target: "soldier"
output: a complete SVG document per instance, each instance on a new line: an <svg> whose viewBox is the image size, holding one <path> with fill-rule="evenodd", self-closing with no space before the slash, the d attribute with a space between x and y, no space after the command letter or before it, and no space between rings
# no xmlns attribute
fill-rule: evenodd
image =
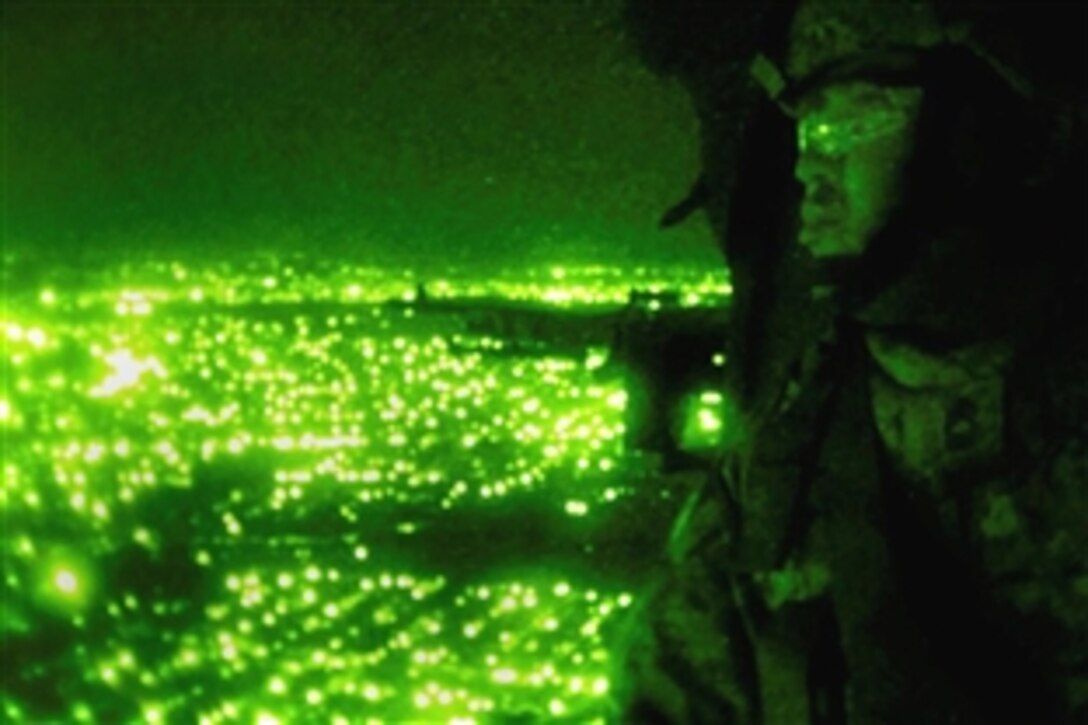
<svg viewBox="0 0 1088 725"><path fill-rule="evenodd" d="M743 433L726 456L721 474L690 502L674 528L671 576L647 602L644 626L632 641L631 716L682 722L1063 722L1085 717L1088 700L1088 572L1082 553L1088 550L1087 336L1075 308L1084 275L1085 214L1076 197L1084 191L1083 94L1027 77L988 48L1015 49L1016 29L981 17L944 18L925 2L868 3L804 0L791 16L781 73L766 53L751 68L795 131L796 217L737 206L755 201L747 184L788 203L780 156L753 174L740 171L728 220L726 247L740 294L729 385ZM752 113L749 137L781 139L780 126L763 108ZM713 204L711 172L696 187ZM1039 50L1024 42L1020 58Z"/></svg>

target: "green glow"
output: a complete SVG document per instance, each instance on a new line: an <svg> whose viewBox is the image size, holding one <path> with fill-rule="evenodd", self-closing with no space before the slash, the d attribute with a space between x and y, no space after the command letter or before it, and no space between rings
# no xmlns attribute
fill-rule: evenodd
<svg viewBox="0 0 1088 725"><path fill-rule="evenodd" d="M111 369L110 374L100 383L89 391L92 397L109 397L115 395L119 391L137 386L145 373L150 372L161 378L166 376L166 372L159 360L153 356L146 359L138 359L134 357L132 352L128 350L119 350L105 355L104 359Z"/></svg>
<svg viewBox="0 0 1088 725"><path fill-rule="evenodd" d="M474 335L421 309L414 329L383 303L413 290L416 280L345 265L314 272L167 264L109 274L74 291L57 285L54 304L44 304L37 288L9 308L34 311L3 322L5 388L0 408L6 439L0 500L7 528L3 546L10 573L4 603L18 610L31 638L46 638L57 617L81 635L69 658L42 659L49 677L88 694L59 712L41 713L31 694L12 694L22 721L106 721L106 702L124 702L122 721L171 722L360 721L356 713L384 721L490 722L518 712L587 723L609 712L608 662L605 635L633 598L622 581L602 582L594 589L562 566L538 567L531 553L514 576L501 567L452 576L442 567L457 565L443 517L470 522L493 510L544 512L560 522L554 536L593 531L611 507L630 496L630 455L624 447L625 381L610 367L608 337L572 350L525 352L503 334ZM566 266L560 280L547 267L527 277L450 278L427 288L430 299L500 298L536 304L621 310L632 285L669 282L669 272L605 273ZM701 273L676 276L708 305L721 281ZM486 555L505 562L501 534L488 537Z"/></svg>
<svg viewBox="0 0 1088 725"><path fill-rule="evenodd" d="M577 517L585 516L588 511L588 507L585 502L574 500L566 501L564 508L569 515Z"/></svg>
<svg viewBox="0 0 1088 725"><path fill-rule="evenodd" d="M705 391L699 395L699 399L700 403L710 406L720 405L723 401L723 395L718 391Z"/></svg>
<svg viewBox="0 0 1088 725"><path fill-rule="evenodd" d="M79 587L78 579L75 573L67 568L61 568L54 574L53 583L58 592L65 596L70 596L75 594Z"/></svg>
<svg viewBox="0 0 1088 725"><path fill-rule="evenodd" d="M65 616L75 616L81 614L93 603L95 592L95 583L90 564L85 557L74 551L63 547L52 547L43 554L37 573L38 583L34 597L40 607ZM31 542L27 539L24 550L33 555L36 551Z"/></svg>
<svg viewBox="0 0 1088 725"><path fill-rule="evenodd" d="M33 347L42 348L46 346L48 339L45 333L42 329L34 327L25 331L25 340L30 343Z"/></svg>
<svg viewBox="0 0 1088 725"><path fill-rule="evenodd" d="M689 395L681 402L680 445L683 450L700 454L719 450L732 434L726 424L729 411L726 401L721 393L715 390L711 390Z"/></svg>
<svg viewBox="0 0 1088 725"><path fill-rule="evenodd" d="M607 348L590 348L587 352L585 362L586 369L591 370L595 370L601 368L608 362L609 356L609 352Z"/></svg>
<svg viewBox="0 0 1088 725"><path fill-rule="evenodd" d="M701 431L710 434L717 433L722 427L722 422L720 417L714 411L703 409L698 412L699 426Z"/></svg>

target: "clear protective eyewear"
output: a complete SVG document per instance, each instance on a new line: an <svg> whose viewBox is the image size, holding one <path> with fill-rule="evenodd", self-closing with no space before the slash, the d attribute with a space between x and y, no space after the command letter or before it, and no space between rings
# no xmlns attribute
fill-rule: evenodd
<svg viewBox="0 0 1088 725"><path fill-rule="evenodd" d="M865 102L856 102L848 114L843 107L832 111L821 109L798 113L797 128L797 143L799 153L814 153L827 156L841 156L856 148L881 138L899 134L912 124L920 95L920 89L897 88L884 88L875 99L870 91Z"/></svg>

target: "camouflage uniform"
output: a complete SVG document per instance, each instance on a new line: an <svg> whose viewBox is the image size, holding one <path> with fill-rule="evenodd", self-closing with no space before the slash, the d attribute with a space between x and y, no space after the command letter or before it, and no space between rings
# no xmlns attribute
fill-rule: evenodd
<svg viewBox="0 0 1088 725"><path fill-rule="evenodd" d="M1051 201L993 215L1013 222L1005 229L968 204L962 213L917 221L904 212L891 220L872 249L830 276L804 255L788 249L770 264L746 268L772 297L741 299L731 387L743 410L746 438L680 516L672 533L671 573L647 600L630 659L630 719L678 722L1075 722L1088 716L1088 335L1073 308L1084 279L1084 253L1050 241L1069 223L1085 239L1083 212L1070 214L1076 194L1049 190L1082 188L1083 157L1074 155L1072 178L1055 173L1033 191ZM938 56L938 72L961 61L985 83L1019 94L1021 78L979 49L962 45L962 29L938 25L925 4L907 2L867 15L873 8L859 3L805 2L795 17L787 70L796 85L867 55L908 45L923 58ZM1029 231L1044 238L1028 255L997 250L1021 242ZM965 157L980 169L987 159Z"/></svg>

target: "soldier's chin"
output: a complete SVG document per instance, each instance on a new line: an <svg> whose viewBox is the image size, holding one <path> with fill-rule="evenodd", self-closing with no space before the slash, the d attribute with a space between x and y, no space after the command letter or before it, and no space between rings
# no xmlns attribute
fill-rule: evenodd
<svg viewBox="0 0 1088 725"><path fill-rule="evenodd" d="M803 225L799 235L799 243L808 250L813 257L819 259L832 258L852 255L844 238L844 229L840 224L823 223L816 225Z"/></svg>

